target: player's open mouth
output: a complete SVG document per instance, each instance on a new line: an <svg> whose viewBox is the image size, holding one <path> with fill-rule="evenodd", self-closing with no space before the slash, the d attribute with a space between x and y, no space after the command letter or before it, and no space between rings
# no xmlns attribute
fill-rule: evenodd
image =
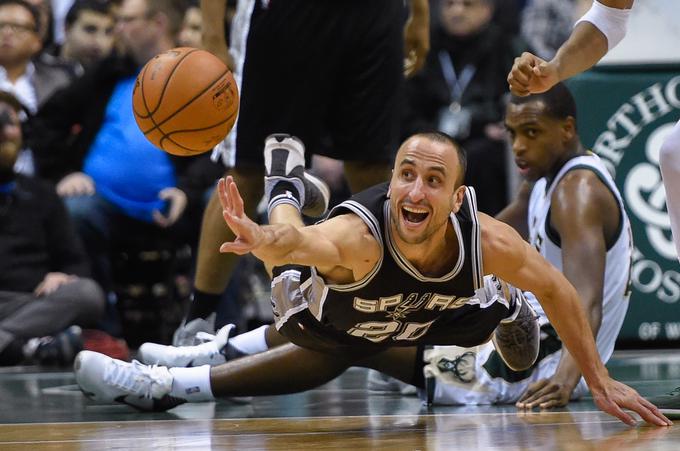
<svg viewBox="0 0 680 451"><path fill-rule="evenodd" d="M515 159L515 163L518 168L521 175L525 176L529 173L530 169L529 163L523 160Z"/></svg>
<svg viewBox="0 0 680 451"><path fill-rule="evenodd" d="M429 213L428 209L419 208L411 206L402 206L401 211L404 218L407 222L416 224L424 221L428 217Z"/></svg>

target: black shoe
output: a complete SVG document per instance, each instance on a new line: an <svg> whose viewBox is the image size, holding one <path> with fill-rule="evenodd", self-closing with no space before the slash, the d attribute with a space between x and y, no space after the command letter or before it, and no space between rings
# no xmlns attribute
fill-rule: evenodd
<svg viewBox="0 0 680 451"><path fill-rule="evenodd" d="M537 359L540 345L540 327L538 321L538 317L520 290L506 286L507 290L515 296L515 303L521 303L519 312L514 320L501 322L496 329L492 339L496 350L508 367L515 371L522 371L531 367Z"/></svg>
<svg viewBox="0 0 680 451"><path fill-rule="evenodd" d="M53 336L30 339L25 348L27 357L32 362L42 365L47 365L66 366L72 364L76 356L83 348L82 331L79 326L74 325L63 331Z"/></svg>
<svg viewBox="0 0 680 451"><path fill-rule="evenodd" d="M670 419L674 419L676 420L680 419L680 387L678 387L673 390L669 394L646 398L658 407L662 413Z"/></svg>

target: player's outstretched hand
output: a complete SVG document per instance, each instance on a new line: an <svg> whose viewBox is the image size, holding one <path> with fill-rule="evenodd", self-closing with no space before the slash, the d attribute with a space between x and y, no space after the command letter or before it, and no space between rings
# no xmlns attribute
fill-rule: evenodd
<svg viewBox="0 0 680 451"><path fill-rule="evenodd" d="M568 404L572 390L564 384L554 379L541 379L531 384L517 402L516 405L519 409L525 409L530 410L536 407L543 409L547 409L564 406Z"/></svg>
<svg viewBox="0 0 680 451"><path fill-rule="evenodd" d="M528 52L524 52L523 54L515 59L513 66L507 78L510 90L514 95L523 96L544 92L548 90L560 81L557 69L554 65Z"/></svg>
<svg viewBox="0 0 680 451"><path fill-rule="evenodd" d="M608 379L601 389L596 390L590 389L595 403L601 410L609 414L618 418L625 423L632 426L636 424L636 420L629 414L622 409L627 409L639 414L643 420L650 424L661 426L669 426L673 423L661 413L658 408L650 402L639 395L637 391L626 385L612 379Z"/></svg>
<svg viewBox="0 0 680 451"><path fill-rule="evenodd" d="M222 243L219 251L225 253L230 252L240 255L250 252L259 247L265 237L260 226L250 219L244 212L244 203L235 182L231 176L219 179L217 188L219 197L223 210L223 216L227 224L236 236L234 241Z"/></svg>

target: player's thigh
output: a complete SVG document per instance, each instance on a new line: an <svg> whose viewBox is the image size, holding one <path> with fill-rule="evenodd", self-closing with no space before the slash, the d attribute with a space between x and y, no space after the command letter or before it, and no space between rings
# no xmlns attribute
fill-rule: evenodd
<svg viewBox="0 0 680 451"><path fill-rule="evenodd" d="M331 157L346 160L379 163L391 163L398 145L399 117L402 102L403 80L403 22L398 19L403 12L401 2L390 2L383 5L384 10L378 15L367 20L358 17L353 26L360 30L353 38L348 38L347 53L344 59L345 63L339 68L341 81L334 92L333 108L330 112L329 128L333 144ZM375 14L370 9L365 15Z"/></svg>
<svg viewBox="0 0 680 451"><path fill-rule="evenodd" d="M375 185L389 180L391 175L391 169L392 165L387 161L372 162L352 161L344 161L344 169L345 177L353 194Z"/></svg>
<svg viewBox="0 0 680 451"><path fill-rule="evenodd" d="M263 147L265 138L272 133L285 133L297 136L311 151L318 146L323 119L326 115L326 104L330 55L325 51L323 43L331 37L321 33L323 21L319 18L319 8L310 2L293 1L271 2L267 9L256 6L247 41L241 88L241 104L236 137L236 163L240 164L245 162L252 165L263 164ZM308 8L296 7L297 3L310 3Z"/></svg>

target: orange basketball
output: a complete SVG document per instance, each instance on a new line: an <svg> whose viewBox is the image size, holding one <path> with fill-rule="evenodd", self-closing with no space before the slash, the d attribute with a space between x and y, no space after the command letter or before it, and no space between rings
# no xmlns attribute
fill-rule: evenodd
<svg viewBox="0 0 680 451"><path fill-rule="evenodd" d="M232 74L223 62L211 53L199 49L182 47L173 49L152 58L143 68L137 78L133 92L133 110L137 124L148 140L161 149L174 155L187 156L199 154L210 150L226 137L233 126L237 116L239 103L237 86Z"/></svg>

